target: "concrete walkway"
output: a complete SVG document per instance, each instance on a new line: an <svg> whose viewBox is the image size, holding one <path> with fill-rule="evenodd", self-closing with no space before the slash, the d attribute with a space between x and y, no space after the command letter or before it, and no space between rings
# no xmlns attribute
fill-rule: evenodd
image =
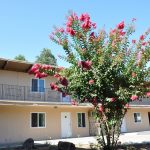
<svg viewBox="0 0 150 150"><path fill-rule="evenodd" d="M127 133L123 133L120 135L119 142L121 142L121 144L126 144L141 143L150 143L150 131L145 131L141 132L137 132ZM80 146L81 147L86 145L95 144L97 143L96 138L97 137L84 137L80 138L76 138L60 139L53 140L41 141L35 141L36 144L43 144L47 143L53 145L57 145L59 141L66 141L74 143L76 146Z"/></svg>

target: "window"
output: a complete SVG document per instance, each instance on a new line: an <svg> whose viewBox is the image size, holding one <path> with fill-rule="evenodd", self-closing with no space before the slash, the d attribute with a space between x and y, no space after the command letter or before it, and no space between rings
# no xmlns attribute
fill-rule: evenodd
<svg viewBox="0 0 150 150"><path fill-rule="evenodd" d="M78 127L86 127L85 122L85 113L78 113Z"/></svg>
<svg viewBox="0 0 150 150"><path fill-rule="evenodd" d="M31 113L31 127L45 127L45 113Z"/></svg>
<svg viewBox="0 0 150 150"><path fill-rule="evenodd" d="M45 92L44 85L44 80L42 79L32 79L32 92Z"/></svg>
<svg viewBox="0 0 150 150"><path fill-rule="evenodd" d="M136 123L141 122L141 117L140 113L134 113L134 122Z"/></svg>
<svg viewBox="0 0 150 150"><path fill-rule="evenodd" d="M71 97L68 95L64 97L62 95L62 102L71 102Z"/></svg>

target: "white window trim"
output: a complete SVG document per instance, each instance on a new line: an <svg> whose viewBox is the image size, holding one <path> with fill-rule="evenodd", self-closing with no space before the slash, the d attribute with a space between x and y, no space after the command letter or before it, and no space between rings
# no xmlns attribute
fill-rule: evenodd
<svg viewBox="0 0 150 150"><path fill-rule="evenodd" d="M87 128L87 127L86 114L86 112L77 112L77 116L76 114L77 118L77 128ZM78 124L78 113L81 113L79 114L84 113L85 115L85 127L79 127Z"/></svg>
<svg viewBox="0 0 150 150"><path fill-rule="evenodd" d="M31 85L30 92L33 93L45 93L45 90L44 92L36 91L32 91L32 79L37 79L38 81L38 89L39 87L39 78L36 78L35 77L31 78L31 82L30 80ZM44 80L44 90L45 88L45 79L41 79Z"/></svg>
<svg viewBox="0 0 150 150"><path fill-rule="evenodd" d="M142 117L140 112L133 112L133 117L135 125L136 124L141 124L142 122ZM134 114L136 113L139 113L140 115L141 121L139 122L135 122Z"/></svg>
<svg viewBox="0 0 150 150"><path fill-rule="evenodd" d="M46 112L30 112L30 128L34 129L41 128L46 128ZM32 116L31 118L32 113L34 113L41 114L39 113L44 114L45 114L45 126L43 127L38 127L40 126L36 127L32 127Z"/></svg>

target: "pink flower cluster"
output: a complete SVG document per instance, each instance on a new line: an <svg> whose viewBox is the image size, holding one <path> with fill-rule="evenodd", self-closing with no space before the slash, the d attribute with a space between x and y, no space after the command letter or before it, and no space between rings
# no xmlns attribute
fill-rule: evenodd
<svg viewBox="0 0 150 150"><path fill-rule="evenodd" d="M135 44L136 42L135 38L134 40L133 38L132 43Z"/></svg>
<svg viewBox="0 0 150 150"><path fill-rule="evenodd" d="M92 28L96 29L94 28L96 28L96 23L92 23L90 20L90 16L86 13L85 14L81 14L81 15L78 19L78 17L74 12L73 14L69 16L66 24L66 32L70 34L72 36L73 36L77 33L76 32L73 28L73 22L76 21L80 21L81 22L81 26L84 31L86 31Z"/></svg>
<svg viewBox="0 0 150 150"><path fill-rule="evenodd" d="M145 36L143 35L142 36L141 34L140 39L142 42L145 38Z"/></svg>
<svg viewBox="0 0 150 150"><path fill-rule="evenodd" d="M50 65L43 64L42 66L41 64L41 69L46 70L50 70L54 68L55 67L53 67Z"/></svg>
<svg viewBox="0 0 150 150"><path fill-rule="evenodd" d="M93 31L90 35L90 38L95 38L95 35Z"/></svg>
<svg viewBox="0 0 150 150"><path fill-rule="evenodd" d="M55 77L60 81L58 83L62 84L64 86L68 86L68 81L65 77L61 77L59 74L55 74L54 77ZM62 96L65 97L67 94L64 92L62 90L58 85L53 82L51 83L50 84L51 89L57 91L62 92Z"/></svg>
<svg viewBox="0 0 150 150"><path fill-rule="evenodd" d="M78 62L78 66L84 68L82 69L90 70L91 68L92 62L88 60L86 61L80 61Z"/></svg>
<svg viewBox="0 0 150 150"><path fill-rule="evenodd" d="M64 86L68 86L68 80L64 77L60 77L59 81L60 79L60 84L62 84Z"/></svg>
<svg viewBox="0 0 150 150"><path fill-rule="evenodd" d="M138 98L138 96L136 95L132 95L130 99L133 101L137 100Z"/></svg>
<svg viewBox="0 0 150 150"><path fill-rule="evenodd" d="M96 26L96 23L92 23L90 20L90 16L86 13L85 14L81 14L80 18L79 19L82 23L81 27L82 27L83 30L88 30L93 27L95 30Z"/></svg>
<svg viewBox="0 0 150 150"><path fill-rule="evenodd" d="M148 97L150 97L150 92L147 92L146 95Z"/></svg>
<svg viewBox="0 0 150 150"><path fill-rule="evenodd" d="M59 79L61 76L60 74L56 73L55 72L54 77Z"/></svg>
<svg viewBox="0 0 150 150"><path fill-rule="evenodd" d="M101 104L99 107L99 112L103 112L103 106Z"/></svg>
<svg viewBox="0 0 150 150"><path fill-rule="evenodd" d="M59 87L54 83L53 82L51 83L50 84L51 89L56 91L60 91Z"/></svg>
<svg viewBox="0 0 150 150"><path fill-rule="evenodd" d="M73 21L78 20L78 18L76 14L74 12L70 17L69 15L66 25L66 32L70 34L72 36L74 36L75 35L75 31L72 29Z"/></svg>
<svg viewBox="0 0 150 150"><path fill-rule="evenodd" d="M77 102L75 100L71 100L71 104L73 105L77 105Z"/></svg>
<svg viewBox="0 0 150 150"><path fill-rule="evenodd" d="M110 35L111 36L118 34L117 35L119 34L119 36L123 36L127 33L123 31L125 25L123 20L122 22L119 23L116 28L112 30L111 28Z"/></svg>
<svg viewBox="0 0 150 150"><path fill-rule="evenodd" d="M59 80L59 83L63 85L63 86L67 86L68 84L68 80L64 77L61 76L58 72L64 69L63 67L53 68L55 67L49 66L51 65L34 64L30 70L29 72L30 74L34 74L36 78L40 78L47 77L48 75L48 74L44 72L53 71L54 71L55 68L55 73L56 72L53 76ZM56 84L52 82L51 84L50 82L50 85L51 89L57 91L62 92L62 91Z"/></svg>
<svg viewBox="0 0 150 150"><path fill-rule="evenodd" d="M120 36L123 36L127 33L122 30L119 31Z"/></svg>
<svg viewBox="0 0 150 150"><path fill-rule="evenodd" d="M124 25L125 27L124 22L123 20L122 22L120 22L117 26L118 29L120 30L124 29Z"/></svg>
<svg viewBox="0 0 150 150"><path fill-rule="evenodd" d="M96 96L95 98L92 99L92 104L96 107L98 103L97 100Z"/></svg>
<svg viewBox="0 0 150 150"><path fill-rule="evenodd" d="M68 81L65 77L61 77L59 74L55 74L54 77L55 77L60 81L58 82L64 86L68 86ZM50 82L50 85L51 89L57 91L62 92L63 97L65 97L67 94L62 91L60 87L59 89L59 86L52 82L51 84Z"/></svg>
<svg viewBox="0 0 150 150"><path fill-rule="evenodd" d="M141 61L143 52L141 51L140 50L137 54L136 58L136 62L138 65Z"/></svg>
<svg viewBox="0 0 150 150"><path fill-rule="evenodd" d="M65 32L64 28L60 27L61 28L57 27L56 27L54 31L52 33L53 36L57 34L58 33L64 33Z"/></svg>
<svg viewBox="0 0 150 150"><path fill-rule="evenodd" d="M30 70L29 72L30 74L34 74L36 78L43 78L48 76L48 74L43 71L44 72L40 72L44 69L45 70L53 69L52 68L50 65L48 65L34 64Z"/></svg>
<svg viewBox="0 0 150 150"><path fill-rule="evenodd" d="M125 106L128 110L130 106L129 107L129 103L128 102Z"/></svg>
<svg viewBox="0 0 150 150"><path fill-rule="evenodd" d="M56 73L55 72L54 77L58 79L59 83L63 85L64 86L68 86L68 81L64 76L63 78L60 74Z"/></svg>
<svg viewBox="0 0 150 150"><path fill-rule="evenodd" d="M91 85L94 84L94 80L90 79L92 80L89 80L89 84Z"/></svg>
<svg viewBox="0 0 150 150"><path fill-rule="evenodd" d="M114 102L115 100L115 98L110 98L110 102Z"/></svg>
<svg viewBox="0 0 150 150"><path fill-rule="evenodd" d="M117 29L114 29L110 31L110 36L113 36L118 34L119 32L119 36L123 36L127 33L122 30L122 29L118 31Z"/></svg>
<svg viewBox="0 0 150 150"><path fill-rule="evenodd" d="M58 28L57 27L56 32L59 32L64 33L65 29L64 31L64 28Z"/></svg>

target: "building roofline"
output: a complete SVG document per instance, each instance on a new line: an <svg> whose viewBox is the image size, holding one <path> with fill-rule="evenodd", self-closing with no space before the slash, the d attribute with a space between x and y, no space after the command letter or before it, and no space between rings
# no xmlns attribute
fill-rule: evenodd
<svg viewBox="0 0 150 150"><path fill-rule="evenodd" d="M91 104L87 103L75 105L70 104L72 103L66 102L47 102L31 101L20 101L16 100L18 101L12 100L0 100L0 107L1 105L10 106L10 105L13 106L11 105L18 106L45 106L60 107L69 107L73 108L77 107L84 108L93 108L93 106Z"/></svg>
<svg viewBox="0 0 150 150"><path fill-rule="evenodd" d="M2 58L0 58L0 70L6 70L10 71L23 72L27 73L35 63L28 62L26 61L14 60ZM56 66L50 65L57 68L59 66Z"/></svg>
<svg viewBox="0 0 150 150"><path fill-rule="evenodd" d="M129 105L129 108L150 108L150 105Z"/></svg>
<svg viewBox="0 0 150 150"><path fill-rule="evenodd" d="M6 70L10 71L23 72L27 73L31 68L33 65L33 63L27 62L25 61L13 60L2 58L0 58L0 70Z"/></svg>

